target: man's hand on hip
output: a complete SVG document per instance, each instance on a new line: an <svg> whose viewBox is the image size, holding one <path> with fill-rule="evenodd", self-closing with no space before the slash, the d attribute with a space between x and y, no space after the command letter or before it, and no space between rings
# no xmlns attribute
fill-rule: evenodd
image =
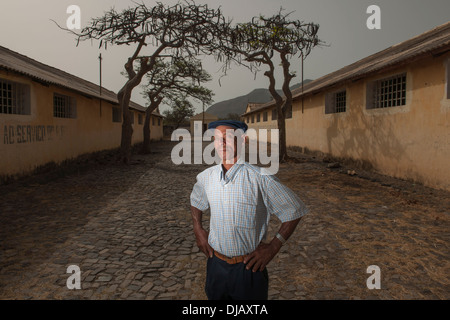
<svg viewBox="0 0 450 320"><path fill-rule="evenodd" d="M213 255L213 250L210 246L208 242L208 232L202 228L202 216L203 212L199 209L191 205L191 213L193 220L194 232L196 239L196 243L199 248L206 256L211 258Z"/></svg>
<svg viewBox="0 0 450 320"><path fill-rule="evenodd" d="M206 256L211 258L213 255L213 250L211 246L209 245L208 240L208 232L202 228L194 228L194 231L197 245L199 248Z"/></svg>
<svg viewBox="0 0 450 320"><path fill-rule="evenodd" d="M256 250L251 253L243 260L246 265L246 269L248 270L252 269L253 272L259 271L263 271L266 266L274 257L278 252L280 250L281 246L274 242L269 243L271 244L260 243Z"/></svg>

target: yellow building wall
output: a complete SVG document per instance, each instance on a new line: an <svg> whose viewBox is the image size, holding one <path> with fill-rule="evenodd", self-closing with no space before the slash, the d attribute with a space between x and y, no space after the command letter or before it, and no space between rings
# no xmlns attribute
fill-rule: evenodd
<svg viewBox="0 0 450 320"><path fill-rule="evenodd" d="M150 139L153 141L159 141L163 139L163 120L161 117L153 116L152 114L150 121ZM143 124L137 127L133 127L136 133L136 130L140 131L140 138L139 142L143 140L143 126L144 122L141 123ZM135 124L137 124L138 118L137 113L136 115ZM145 121L145 115L143 112L142 117L143 117L142 121Z"/></svg>
<svg viewBox="0 0 450 320"><path fill-rule="evenodd" d="M276 107L272 107L272 108L260 111L253 113L254 121L252 123L252 115L250 115L243 117L243 121L248 125L249 129L254 129L256 134L255 133L255 138L259 141L265 141L269 143L272 141L272 134L271 129L278 129L277 120L272 118L272 110ZM262 133L260 129L267 129L267 132L265 136ZM267 121L264 121L264 113L267 112ZM286 123L288 123L293 119L286 119ZM253 137L248 131L248 135L251 139ZM259 115L259 122L258 119L258 113Z"/></svg>
<svg viewBox="0 0 450 320"><path fill-rule="evenodd" d="M30 115L6 114L0 113L0 177L4 177L27 174L40 166L51 162L60 163L64 160L74 158L80 155L103 150L113 149L120 146L121 130L121 123L112 122L112 104L102 100L100 108L100 100L87 97L66 89L50 85L46 86L31 80L31 79L2 71L0 71L0 78L30 85ZM53 93L59 93L76 99L76 118L58 118L53 116ZM133 126L134 130L132 142L137 143L143 140L142 125L138 124L138 118L137 111L133 111L135 119ZM151 135L152 139L159 140L162 136L162 122L160 126L152 126Z"/></svg>
<svg viewBox="0 0 450 320"><path fill-rule="evenodd" d="M325 92L304 98L304 112L301 111L301 101L295 101L293 108L293 120L286 120L287 134L287 145L304 147L340 158L346 158L369 163L379 172L387 175L419 182L434 187L450 190L450 169L448 165L450 157L450 101L447 97L446 86L448 81L447 68L450 58L450 53L438 58L430 57L398 69L350 83L330 90L347 89L347 105L345 113L325 114ZM380 79L403 72L407 72L407 88L406 105L380 109L366 109L366 84L371 81Z"/></svg>
<svg viewBox="0 0 450 320"><path fill-rule="evenodd" d="M210 123L218 120L218 117L207 113L206 112L203 118L203 112L201 113L196 115L191 118L190 119L190 132L193 137L196 132L197 132L201 133L207 130L208 126ZM203 121L204 119L204 123L203 125ZM204 127L203 129L201 128Z"/></svg>

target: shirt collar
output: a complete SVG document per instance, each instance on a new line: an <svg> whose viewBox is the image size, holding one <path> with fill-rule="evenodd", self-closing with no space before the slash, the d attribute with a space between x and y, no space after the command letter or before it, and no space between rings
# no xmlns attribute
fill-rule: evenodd
<svg viewBox="0 0 450 320"><path fill-rule="evenodd" d="M220 180L223 184L226 184L232 181L233 181L234 178L236 174L245 162L244 159L239 158L233 166L225 173L222 165L223 161L219 164L220 172L219 176Z"/></svg>

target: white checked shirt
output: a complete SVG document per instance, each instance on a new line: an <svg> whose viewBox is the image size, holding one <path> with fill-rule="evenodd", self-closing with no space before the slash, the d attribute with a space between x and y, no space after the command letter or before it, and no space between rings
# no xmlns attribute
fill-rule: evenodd
<svg viewBox="0 0 450 320"><path fill-rule="evenodd" d="M280 183L279 179L275 176L262 174L264 169L239 160L224 175L222 165L220 164L209 168L197 175L197 180L190 197L192 206L202 211L209 209L211 213L210 222L210 229L208 241L213 249L229 257L238 256L248 254L255 250L259 244L266 236L270 215L274 214L283 222L299 219L309 211L304 204L294 192Z"/></svg>

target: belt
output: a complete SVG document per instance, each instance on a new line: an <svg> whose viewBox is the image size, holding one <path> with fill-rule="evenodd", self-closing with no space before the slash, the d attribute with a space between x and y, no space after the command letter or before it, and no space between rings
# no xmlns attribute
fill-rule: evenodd
<svg viewBox="0 0 450 320"><path fill-rule="evenodd" d="M246 255L239 256L233 257L231 258L224 255L214 250L214 253L216 257L228 263L229 264L235 264L243 262Z"/></svg>

